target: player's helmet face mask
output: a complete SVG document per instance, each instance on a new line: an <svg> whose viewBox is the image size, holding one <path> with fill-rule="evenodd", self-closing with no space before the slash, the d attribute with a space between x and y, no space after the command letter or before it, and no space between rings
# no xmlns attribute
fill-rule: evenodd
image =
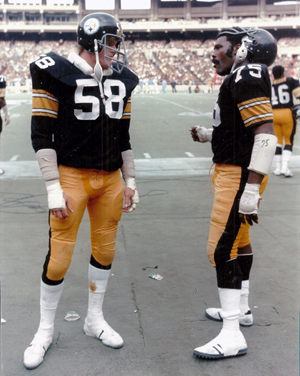
<svg viewBox="0 0 300 376"><path fill-rule="evenodd" d="M123 35L121 26L118 20L114 17L105 13L93 13L86 16L80 21L77 32L77 43L81 46L88 52L95 55L95 40L97 41L98 49L98 53L103 51L106 65L118 73L121 72L126 62L126 53ZM111 42L113 38L117 43L113 46Z"/></svg>

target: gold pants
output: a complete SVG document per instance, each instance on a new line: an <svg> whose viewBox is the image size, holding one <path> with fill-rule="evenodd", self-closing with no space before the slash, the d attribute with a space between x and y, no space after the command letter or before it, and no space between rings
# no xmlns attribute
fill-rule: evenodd
<svg viewBox="0 0 300 376"><path fill-rule="evenodd" d="M219 252L218 259L225 262L238 256L238 249L250 244L250 237L249 233L250 227L249 223L243 224L240 222L238 213L239 203L239 198L243 190L241 189L242 175L242 168L237 166L216 164L213 176L214 194L214 199L211 217L209 236L207 248L208 257L213 267L216 267L216 252ZM265 176L260 187L260 194L262 194L266 187L269 176Z"/></svg>
<svg viewBox="0 0 300 376"><path fill-rule="evenodd" d="M283 140L285 145L293 145L293 139L295 132L295 126L291 110L287 108L283 108L285 109L273 109L273 117L274 131L276 136L278 140L277 142L279 145L283 145Z"/></svg>
<svg viewBox="0 0 300 376"><path fill-rule="evenodd" d="M64 278L67 271L70 265L80 224L87 207L90 221L91 251L93 256L96 261L105 266L110 265L114 259L115 251L115 242L118 224L122 214L123 194L123 185L120 173L120 170L113 172L107 172L99 170L83 169L72 168L64 166L59 166L59 170L60 182L63 190L70 200L74 211L73 213L69 212L69 217L63 220L58 219L50 214L50 249L44 267L44 272L47 278L53 281L59 281Z"/></svg>

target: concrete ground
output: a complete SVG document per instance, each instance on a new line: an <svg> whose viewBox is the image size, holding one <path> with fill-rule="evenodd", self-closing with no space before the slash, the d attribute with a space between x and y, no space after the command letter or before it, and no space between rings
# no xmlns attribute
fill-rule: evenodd
<svg viewBox="0 0 300 376"><path fill-rule="evenodd" d="M242 329L248 344L248 352L246 356L215 361L201 360L192 356L193 348L204 344L218 334L221 324L207 319L204 314L206 308L219 305L214 271L205 254L212 200L209 188L208 163L199 163L198 169L190 169L188 175L178 170L178 175L171 175L169 171L162 172L153 162L152 166L137 161L138 186L141 199L135 213L123 215L118 232L116 256L104 305L104 313L107 320L124 338L125 344L122 349L116 350L105 347L98 340L85 336L82 329L87 306L88 291L87 272L90 245L87 216L83 220L72 263L65 281L65 286L56 317L54 341L40 367L31 371L26 370L22 363L23 352L33 337L39 321L39 280L47 246L47 211L44 184L41 178L1 178L1 253L2 317L7 321L2 327L2 376L36 375L49 376L194 376L198 375L247 376L298 376L299 280L299 200L293 199L299 197L300 165L295 159L294 177L290 179L272 176L261 206L259 224L252 229L252 242L255 255L251 278L251 294L250 301L255 321L253 327ZM80 316L79 321L69 322L63 320L68 311L76 311ZM149 274L154 272L164 276L162 280L150 279Z"/></svg>

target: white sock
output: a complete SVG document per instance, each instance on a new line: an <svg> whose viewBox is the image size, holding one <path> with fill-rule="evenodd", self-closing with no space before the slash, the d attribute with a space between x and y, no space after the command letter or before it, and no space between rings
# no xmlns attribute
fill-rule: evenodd
<svg viewBox="0 0 300 376"><path fill-rule="evenodd" d="M246 280L242 281L242 287L241 292L240 305L241 313L243 314L249 311L250 309L248 302L249 292L249 280Z"/></svg>
<svg viewBox="0 0 300 376"><path fill-rule="evenodd" d="M53 336L54 328L54 322L56 310L60 299L63 288L63 283L56 285L48 285L41 281L40 288L40 322L39 327L37 333L49 338Z"/></svg>
<svg viewBox="0 0 300 376"><path fill-rule="evenodd" d="M284 171L285 172L288 168L288 166L292 153L290 150L286 150L284 149L282 153L282 171Z"/></svg>
<svg viewBox="0 0 300 376"><path fill-rule="evenodd" d="M221 313L223 320L223 329L233 331L239 331L239 321L240 307L239 309L240 302L241 290L235 289L231 289L219 288L219 295L222 309Z"/></svg>
<svg viewBox="0 0 300 376"><path fill-rule="evenodd" d="M111 271L110 269L106 270L97 268L89 264L88 276L89 278L89 290L88 311L87 315L90 321L94 321L100 318L104 319L103 318L102 308L103 304L104 296L107 286L108 281Z"/></svg>

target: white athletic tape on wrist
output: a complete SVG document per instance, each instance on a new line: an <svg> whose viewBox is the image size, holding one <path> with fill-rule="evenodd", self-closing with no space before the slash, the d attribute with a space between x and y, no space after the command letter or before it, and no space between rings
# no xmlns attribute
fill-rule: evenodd
<svg viewBox="0 0 300 376"><path fill-rule="evenodd" d="M133 190L134 190L134 194L131 198L131 207L129 208L129 212L133 211L136 207L136 206L139 202L139 195L136 186L135 179L133 178L129 178L125 179L125 185Z"/></svg>
<svg viewBox="0 0 300 376"><path fill-rule="evenodd" d="M63 192L59 182L52 184L46 186L48 194L48 206L50 210L62 210L66 209L66 206L65 201L63 196Z"/></svg>
<svg viewBox="0 0 300 376"><path fill-rule="evenodd" d="M244 191L240 199L239 210L240 213L245 214L257 214L258 210L258 205L261 198L259 192L260 185L258 184L252 184L246 183Z"/></svg>
<svg viewBox="0 0 300 376"><path fill-rule="evenodd" d="M197 135L199 139L200 142L203 143L207 142L211 142L212 138L212 136L213 128L206 129L208 128L201 126L197 126L196 129Z"/></svg>
<svg viewBox="0 0 300 376"><path fill-rule="evenodd" d="M273 159L275 153L277 142L277 138L275 135L262 133L255 135L250 164L248 169L256 172L262 175L268 175L270 170Z"/></svg>
<svg viewBox="0 0 300 376"><path fill-rule="evenodd" d="M136 176L134 160L134 155L132 150L130 149L125 151L124 151L121 153L123 161L123 164L121 168L122 173L124 180L131 178L135 178Z"/></svg>

